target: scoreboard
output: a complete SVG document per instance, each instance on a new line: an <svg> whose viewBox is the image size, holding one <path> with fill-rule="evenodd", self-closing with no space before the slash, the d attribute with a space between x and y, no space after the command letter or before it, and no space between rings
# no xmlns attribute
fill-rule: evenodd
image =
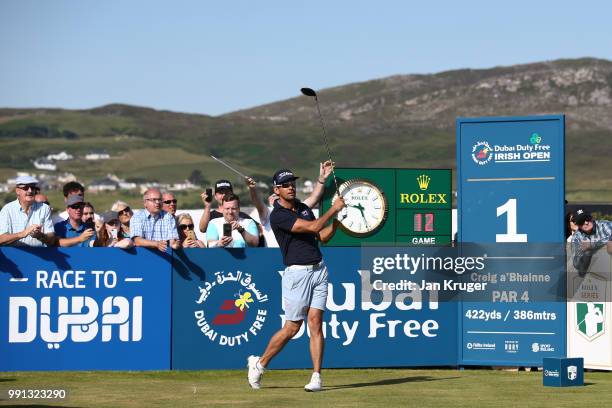
<svg viewBox="0 0 612 408"><path fill-rule="evenodd" d="M488 282L487 291L477 295L464 295L461 304L461 333L460 356L461 364L484 364L540 366L544 357L564 357L566 348L565 323L566 319L565 300L564 175L564 150L565 128L563 115L485 118L457 118L458 222L459 248L465 254L473 251L485 257L486 267L479 273L472 273L463 277L469 282Z"/></svg>
<svg viewBox="0 0 612 408"><path fill-rule="evenodd" d="M452 231L451 212L452 198L451 191L452 177L451 170L427 169L397 169L396 174L397 185L396 200L396 242L405 243L416 245L431 245L442 246L450 244Z"/></svg>
<svg viewBox="0 0 612 408"><path fill-rule="evenodd" d="M340 193L348 206L336 216L342 225L327 245L334 246L361 246L370 244L389 246L450 246L452 239L452 173L450 169L381 169L337 168L336 173ZM322 213L331 207L335 195L335 188L332 177L327 182L322 208Z"/></svg>

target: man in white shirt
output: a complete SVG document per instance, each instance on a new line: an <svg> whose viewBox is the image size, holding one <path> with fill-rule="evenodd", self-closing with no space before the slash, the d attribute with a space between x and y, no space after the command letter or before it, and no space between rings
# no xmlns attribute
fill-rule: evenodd
<svg viewBox="0 0 612 408"><path fill-rule="evenodd" d="M255 222L251 219L245 219L240 217L240 201L238 196L230 193L225 195L222 204L222 209L223 217L212 219L208 224L206 235L209 247L243 248L246 247L258 247L259 239L257 228ZM226 223L229 227L223 227Z"/></svg>
<svg viewBox="0 0 612 408"><path fill-rule="evenodd" d="M39 190L38 181L34 178L30 176L21 176L16 179L16 190L17 199L5 205L0 212L0 245L29 246L34 246L39 247L55 245L56 240L53 225L51 218L51 208L46 204L35 201L35 197Z"/></svg>

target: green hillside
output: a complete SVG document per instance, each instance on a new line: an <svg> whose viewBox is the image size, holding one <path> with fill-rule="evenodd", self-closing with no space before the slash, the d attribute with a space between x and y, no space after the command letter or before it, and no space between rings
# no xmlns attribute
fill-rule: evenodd
<svg viewBox="0 0 612 408"><path fill-rule="evenodd" d="M454 121L457 116L493 116L565 113L567 118L567 196L570 201L612 202L612 170L608 159L612 151L612 61L588 59L564 60L481 70L458 70L429 75L405 75L373 80L319 91L322 112L326 119L329 140L335 161L341 167L430 167L455 168L455 138ZM72 172L81 182L88 183L111 173L121 178L166 182L185 180L197 169L209 183L220 177L238 178L210 158L210 154L225 159L248 174L267 182L276 168L286 166L312 179L316 176L318 162L327 159L314 103L311 98L299 97L217 117L180 113L116 104L88 110L38 109L0 109L0 181L20 171L34 171L33 160L53 152L65 151L75 156L75 160L59 162L57 172ZM94 162L85 160L84 155L93 150L106 150L111 156L110 160Z"/></svg>

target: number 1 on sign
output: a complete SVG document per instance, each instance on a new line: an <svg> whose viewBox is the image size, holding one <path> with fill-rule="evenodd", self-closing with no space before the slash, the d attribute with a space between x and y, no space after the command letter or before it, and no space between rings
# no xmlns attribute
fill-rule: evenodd
<svg viewBox="0 0 612 408"><path fill-rule="evenodd" d="M516 204L517 200L515 198L511 198L505 203L501 206L497 208L497 218L505 213L507 214L507 234L496 234L496 242L504 242L508 243L513 242L527 242L527 234L517 234L517 217Z"/></svg>

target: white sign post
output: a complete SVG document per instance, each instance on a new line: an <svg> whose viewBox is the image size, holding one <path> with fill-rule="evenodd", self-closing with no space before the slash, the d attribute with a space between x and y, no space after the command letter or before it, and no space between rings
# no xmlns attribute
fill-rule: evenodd
<svg viewBox="0 0 612 408"><path fill-rule="evenodd" d="M584 368L612 370L612 271L612 258L604 247L595 253L592 259L587 273L583 276L579 276L572 264L571 248L568 248L568 264L567 341L567 349L568 357L584 357Z"/></svg>

